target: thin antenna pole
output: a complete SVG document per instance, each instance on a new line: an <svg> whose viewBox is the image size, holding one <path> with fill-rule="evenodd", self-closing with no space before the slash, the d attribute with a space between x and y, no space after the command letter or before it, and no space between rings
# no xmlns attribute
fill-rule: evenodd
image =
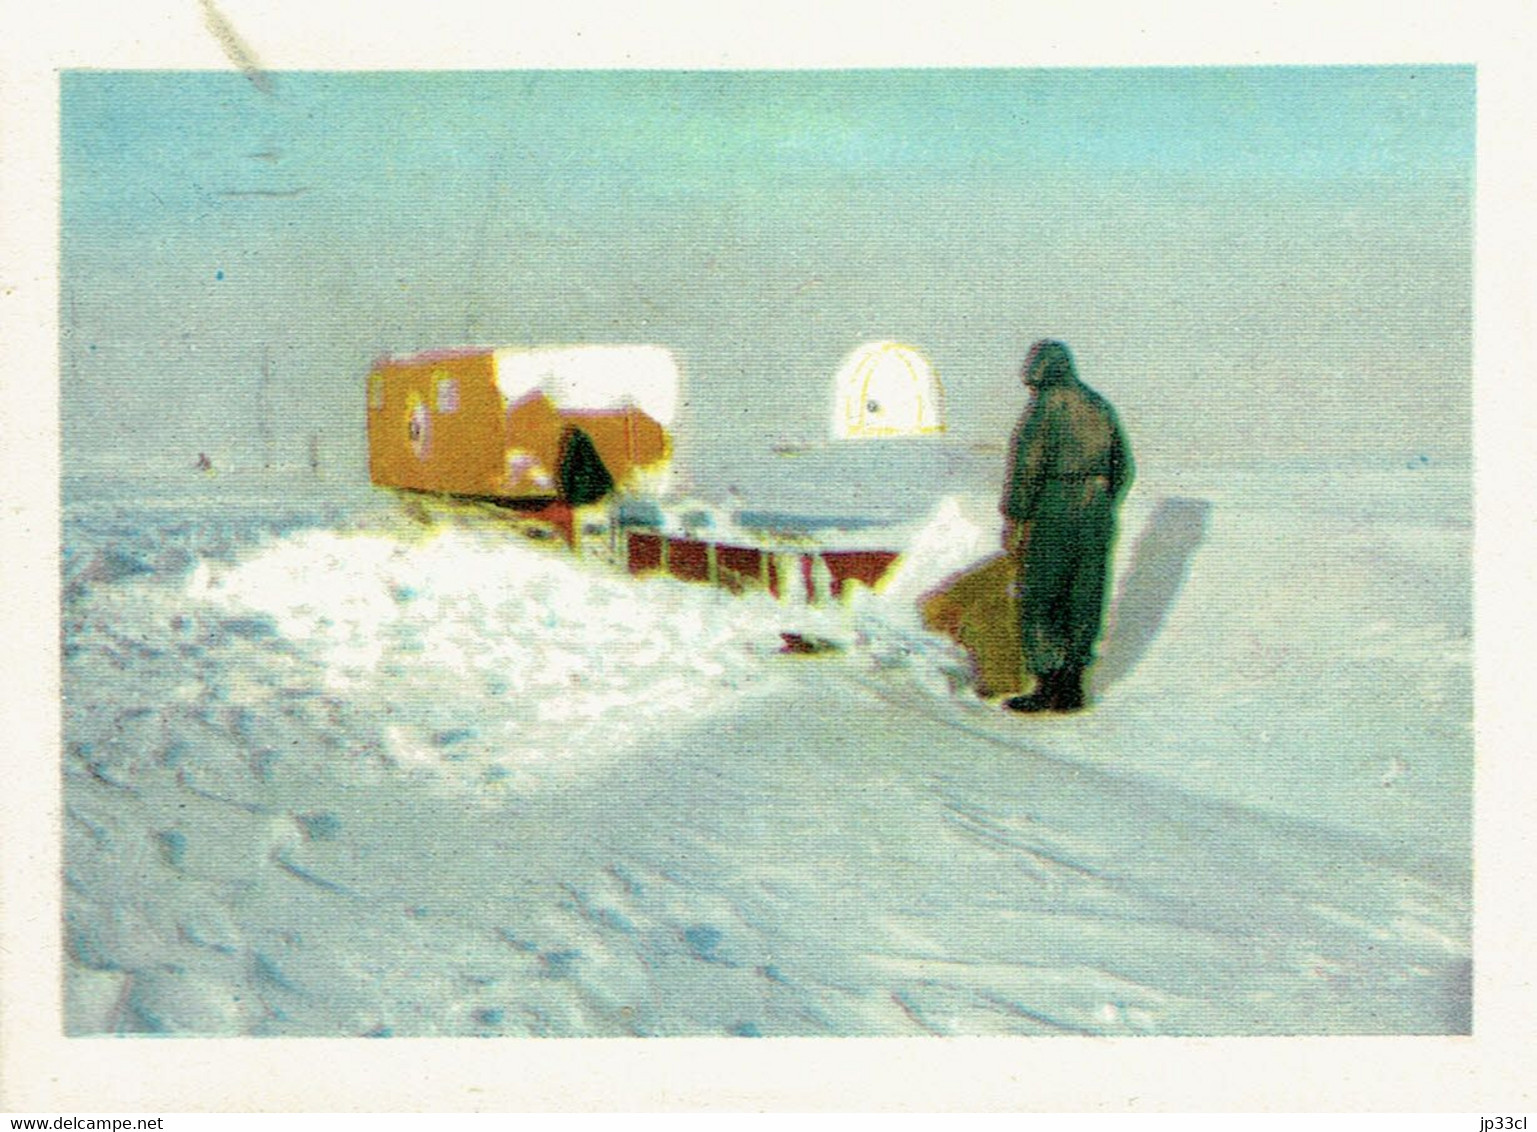
<svg viewBox="0 0 1537 1132"><path fill-rule="evenodd" d="M263 343L261 374L257 397L258 433L262 448L262 467L265 472L272 469L273 455L270 415L270 344Z"/></svg>

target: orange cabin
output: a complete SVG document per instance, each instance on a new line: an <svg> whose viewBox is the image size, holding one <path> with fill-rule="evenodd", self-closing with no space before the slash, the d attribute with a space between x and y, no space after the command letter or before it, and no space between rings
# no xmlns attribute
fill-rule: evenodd
<svg viewBox="0 0 1537 1132"><path fill-rule="evenodd" d="M583 434L615 485L625 484L641 471L665 468L673 447L666 427L676 403L677 369L669 353L657 347L596 346L544 350L482 349L438 352L379 361L368 378L368 422L370 477L374 484L464 496L531 501L565 498L559 476L577 432Z"/></svg>

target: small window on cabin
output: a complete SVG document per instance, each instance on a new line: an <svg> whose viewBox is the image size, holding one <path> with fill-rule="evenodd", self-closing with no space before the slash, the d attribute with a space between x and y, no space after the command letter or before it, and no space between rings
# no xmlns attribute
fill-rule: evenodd
<svg viewBox="0 0 1537 1132"><path fill-rule="evenodd" d="M413 397L406 424L408 440L414 455L419 459L426 459L428 455L430 436L430 416L426 405L418 397Z"/></svg>
<svg viewBox="0 0 1537 1132"><path fill-rule="evenodd" d="M438 377L436 383L436 392L435 403L436 411L440 413L453 413L458 411L459 405L459 391L457 379L446 377Z"/></svg>
<svg viewBox="0 0 1537 1132"><path fill-rule="evenodd" d="M385 384L383 374L372 374L369 380L369 408L374 411L382 411L385 406Z"/></svg>

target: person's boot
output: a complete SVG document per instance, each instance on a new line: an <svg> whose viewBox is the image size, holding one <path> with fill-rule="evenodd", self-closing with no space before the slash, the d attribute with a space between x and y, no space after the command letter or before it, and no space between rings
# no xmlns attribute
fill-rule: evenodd
<svg viewBox="0 0 1537 1132"><path fill-rule="evenodd" d="M1056 710L1055 705L1059 697L1058 684L1061 673L1057 671L1037 675L1037 686L1033 692L1013 697L1005 701L1003 706L1008 710L1019 713L1035 713Z"/></svg>
<svg viewBox="0 0 1537 1132"><path fill-rule="evenodd" d="M1055 674L1058 678L1053 687L1054 701L1049 710L1061 713L1069 713L1084 710L1087 702L1083 686L1084 668L1066 668Z"/></svg>

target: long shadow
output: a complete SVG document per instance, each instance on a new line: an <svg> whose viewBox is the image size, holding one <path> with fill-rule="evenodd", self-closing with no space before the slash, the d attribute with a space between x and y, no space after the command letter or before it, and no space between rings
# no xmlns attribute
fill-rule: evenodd
<svg viewBox="0 0 1537 1132"><path fill-rule="evenodd" d="M1127 675L1144 655L1158 635L1185 582L1191 562L1206 533L1211 504L1205 500L1177 497L1162 499L1137 539L1131 559L1108 617L1108 631L1091 679L1095 692L1103 692Z"/></svg>

